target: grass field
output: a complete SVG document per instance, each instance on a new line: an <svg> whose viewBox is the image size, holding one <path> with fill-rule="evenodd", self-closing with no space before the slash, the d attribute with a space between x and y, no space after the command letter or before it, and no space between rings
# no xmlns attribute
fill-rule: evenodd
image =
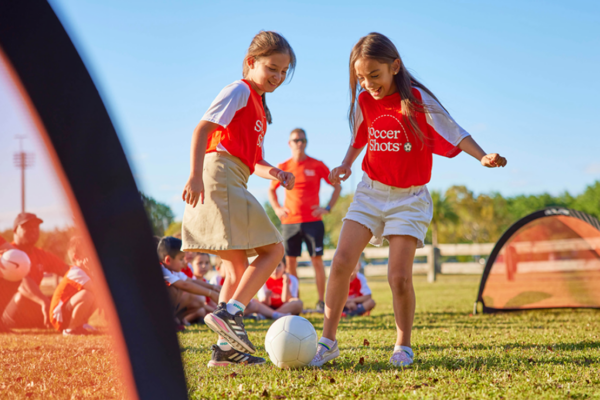
<svg viewBox="0 0 600 400"><path fill-rule="evenodd" d="M441 276L437 284L427 284L424 277L415 277L417 308L413 337L416 360L413 368L405 370L393 369L388 362L394 344L395 332L391 303L391 293L384 279L369 281L378 305L371 316L343 320L338 337L342 356L322 369L280 370L270 364L260 367L231 367L210 370L206 366L215 337L205 326L196 326L179 335L187 377L190 398L272 398L473 398L600 398L600 310L533 311L529 312L469 316L480 278L471 276ZM0 398L117 398L121 396L117 374L109 367L112 361L108 338L66 338L56 335L29 333L25 335L0 335ZM258 355L265 357L264 337L271 321L247 323L251 339L258 348ZM313 306L316 301L314 285L302 281L301 294L307 306ZM322 326L322 315L307 315L319 333ZM64 359L77 364L82 371L74 375Z"/></svg>

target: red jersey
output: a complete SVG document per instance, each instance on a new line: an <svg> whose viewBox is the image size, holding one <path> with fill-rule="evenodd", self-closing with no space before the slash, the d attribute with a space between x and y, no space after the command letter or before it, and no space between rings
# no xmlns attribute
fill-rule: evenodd
<svg viewBox="0 0 600 400"><path fill-rule="evenodd" d="M190 265L187 265L181 269L181 273L182 272L188 277L191 279L195 279L193 272L189 266Z"/></svg>
<svg viewBox="0 0 600 400"><path fill-rule="evenodd" d="M0 237L0 245L2 245L8 242L1 236Z"/></svg>
<svg viewBox="0 0 600 400"><path fill-rule="evenodd" d="M377 101L367 92L362 92L358 98L358 106L356 110L355 129L352 146L356 148L368 147L361 167L371 179L390 186L403 188L424 185L430 181L432 166L432 153L452 158L462 151L456 146L469 134L456 123L437 101L424 91L413 87L412 93L430 108L426 113L416 113L417 124L425 136L423 144L409 128L410 124L401 113L400 93L395 93Z"/></svg>
<svg viewBox="0 0 600 400"><path fill-rule="evenodd" d="M68 271L69 267L66 263L56 256L44 250L32 246L26 247L21 247L13 242L12 246L17 249L25 252L28 256L31 262L30 271L27 276L33 280L38 285L40 285L44 275L44 272L54 273L60 276L62 276Z"/></svg>
<svg viewBox="0 0 600 400"><path fill-rule="evenodd" d="M208 138L206 153L217 152L226 152L240 159L250 169L250 173L254 172L255 164L263 159L263 144L267 123L261 96L254 90L246 80L239 80L225 87L213 102L201 119L220 125Z"/></svg>
<svg viewBox="0 0 600 400"><path fill-rule="evenodd" d="M286 190L284 206L290 211L287 218L281 220L282 224L292 224L317 221L322 220L321 216L313 216L312 212L320 205L319 198L320 184L322 179L331 184L329 180L329 169L323 162L307 156L304 160L297 162L292 159L290 159L278 165L278 169L293 173L295 177L295 185L293 190ZM271 181L271 189L277 189L280 185L280 181Z"/></svg>
<svg viewBox="0 0 600 400"><path fill-rule="evenodd" d="M350 282L349 292L348 297L350 299L372 294L367 282L366 278L362 273L357 273L357 274L354 280Z"/></svg>
<svg viewBox="0 0 600 400"><path fill-rule="evenodd" d="M281 278L277 279L270 277L257 294L260 301L264 301L267 296L266 291L269 290L271 291L271 302L270 306L275 309L279 308L284 304L282 300L283 286L283 275ZM291 293L292 298L298 297L298 293L299 283L297 278L293 275L289 275L290 295Z"/></svg>

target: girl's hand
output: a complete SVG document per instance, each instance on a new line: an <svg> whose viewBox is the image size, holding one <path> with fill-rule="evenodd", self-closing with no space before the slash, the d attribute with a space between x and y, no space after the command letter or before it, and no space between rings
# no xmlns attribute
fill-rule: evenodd
<svg viewBox="0 0 600 400"><path fill-rule="evenodd" d="M332 184L335 185L340 183L340 181L345 181L349 178L352 173L351 167L347 165L343 164L333 169L330 174L329 179Z"/></svg>
<svg viewBox="0 0 600 400"><path fill-rule="evenodd" d="M503 157L496 153L490 153L481 158L481 163L482 165L489 168L499 167L503 167L507 164L507 160Z"/></svg>
<svg viewBox="0 0 600 400"><path fill-rule="evenodd" d="M199 201L204 205L204 187L202 177L196 177L190 176L184 188L182 196L183 201L195 207Z"/></svg>
<svg viewBox="0 0 600 400"><path fill-rule="evenodd" d="M292 173L280 170L277 175L276 177L283 187L288 190L292 190L295 184L295 177Z"/></svg>

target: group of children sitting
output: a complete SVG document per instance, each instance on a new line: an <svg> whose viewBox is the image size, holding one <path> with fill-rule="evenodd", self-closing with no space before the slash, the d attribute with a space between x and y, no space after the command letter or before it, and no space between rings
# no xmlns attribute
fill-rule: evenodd
<svg viewBox="0 0 600 400"><path fill-rule="evenodd" d="M213 268L209 254L196 252L181 252L182 240L168 235L159 240L157 250L164 280L173 306L175 319L179 331L194 323L203 323L204 316L214 311L219 301L219 294L226 278L225 269L221 267L223 261L217 255L214 268L216 272L208 282L206 276ZM289 315L298 315L303 312L303 302L299 298L299 282L297 277L286 272L285 256L257 294L258 299L252 299L244 311L244 317L257 320L268 319L276 319ZM359 272L360 262L351 276L348 300L344 309L344 316L348 317L368 314L375 306L366 278Z"/></svg>
<svg viewBox="0 0 600 400"><path fill-rule="evenodd" d="M180 251L182 243L178 238L167 236L158 240L157 251L161 266L163 276L173 307L175 319L179 331L194 323L202 323L205 316L216 309L221 289L226 278L220 257L215 257L215 273L208 282L207 276L213 268L209 254L205 253L184 252ZM95 296L92 286L92 274L88 265L88 258L85 256L81 237L73 237L70 243L68 253L72 266L61 281L55 292L51 302L50 319L54 328L66 336L92 333L94 329L88 324L88 320L96 308ZM252 299L244 311L245 317L257 320L268 319L276 319L289 315L298 315L303 312L303 302L299 298L299 283L298 278L286 272L286 262L284 257L259 292L256 299ZM348 298L342 315L348 317L368 314L375 306L366 278L359 272L360 262L352 274Z"/></svg>

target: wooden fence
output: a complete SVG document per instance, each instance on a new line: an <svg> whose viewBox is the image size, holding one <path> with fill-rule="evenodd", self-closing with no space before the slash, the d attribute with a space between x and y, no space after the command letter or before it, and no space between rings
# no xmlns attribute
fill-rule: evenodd
<svg viewBox="0 0 600 400"><path fill-rule="evenodd" d="M440 244L436 249L431 245L427 245L423 248L417 249L415 262L413 268L413 274L427 274L428 282L435 282L437 273L446 274L482 274L485 263L495 244L490 242L483 244ZM363 254L368 263L365 267L365 276L383 276L387 275L389 247L369 247L364 250ZM441 262L443 257L452 257L454 256L481 256L480 262ZM310 267L298 267L298 277L305 278L314 277L314 269ZM331 261L335 252L335 249L325 249L323 257L324 261ZM305 251L297 261L304 263L310 263L310 257ZM326 274L329 275L329 267L326 267ZM424 262L418 262L424 259Z"/></svg>

